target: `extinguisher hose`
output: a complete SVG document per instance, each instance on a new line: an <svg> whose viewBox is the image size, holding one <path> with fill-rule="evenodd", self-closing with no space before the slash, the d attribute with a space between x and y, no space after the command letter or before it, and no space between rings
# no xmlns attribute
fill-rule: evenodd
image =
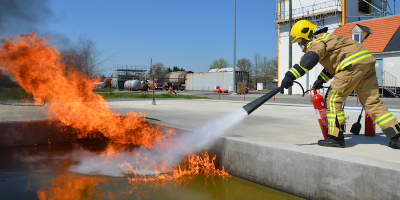
<svg viewBox="0 0 400 200"><path fill-rule="evenodd" d="M360 114L358 118L358 123L360 123L360 122L364 108L363 109L363 106Z"/></svg>
<svg viewBox="0 0 400 200"><path fill-rule="evenodd" d="M298 82L297 81L293 81L293 82L298 84L301 88L303 93L303 98L305 93L303 86Z"/></svg>

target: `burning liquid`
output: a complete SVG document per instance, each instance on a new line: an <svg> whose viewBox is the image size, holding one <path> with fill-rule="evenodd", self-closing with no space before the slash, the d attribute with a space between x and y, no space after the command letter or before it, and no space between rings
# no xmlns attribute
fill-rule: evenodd
<svg viewBox="0 0 400 200"><path fill-rule="evenodd" d="M175 200L179 199L208 200L231 199L301 199L294 196L287 194L235 177L226 178L218 176L212 177L205 175L191 176L191 179L182 178L175 181L132 181L127 178L134 178L131 174L126 178L90 175L75 174L68 171L69 167L75 162L72 159L72 154L78 147L73 147L71 144L65 143L64 144L48 145L26 146L7 148L0 148L0 156L3 160L0 163L0 187L1 199L108 199L152 199ZM105 152L106 144L93 140L79 141L79 148L95 153Z"/></svg>
<svg viewBox="0 0 400 200"><path fill-rule="evenodd" d="M163 131L162 126L152 126L145 122L145 114L128 113L126 117L122 117L117 113L113 112L101 96L92 92L94 79L87 78L72 67L65 66L61 61L59 53L54 46L47 46L48 38L38 38L34 34L21 35L10 38L3 38L0 48L0 66L6 69L16 80L19 85L34 96L35 104L38 105L45 101L47 105L47 116L51 119L58 119L66 125L79 131L77 138L99 138L112 143L140 146L140 149L117 149L111 146L101 153L95 153L83 150L72 153L72 159L78 163L70 167L71 172L83 174L99 174L111 176L118 176L135 175L129 179L133 182L155 180L176 180L180 178L198 174L200 170L209 175L227 176L227 172L216 169L211 158L206 153L200 156L192 154L204 150L205 146L210 145L213 141L247 116L246 110L240 109L219 119L210 121L193 133L187 133L175 137L172 130ZM150 177L145 175L155 175Z"/></svg>

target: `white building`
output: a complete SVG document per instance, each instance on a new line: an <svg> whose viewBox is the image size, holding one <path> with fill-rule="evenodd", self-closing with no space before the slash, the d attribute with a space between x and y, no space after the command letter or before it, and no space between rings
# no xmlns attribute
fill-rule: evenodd
<svg viewBox="0 0 400 200"><path fill-rule="evenodd" d="M292 0L292 6L293 24L299 20L306 19L319 26L324 26L329 28L328 32L331 33L340 26L344 26L345 24L374 19L378 18L387 17L394 14L393 10L388 10L387 1L377 0L333 0L329 1L323 0ZM289 66L289 40L289 27L288 23L289 9L289 0L277 0L277 12L275 16L275 23L278 34L278 81L281 82L289 68L300 61L301 56L304 54L296 43L292 45L292 66ZM319 63L310 72L297 80L296 81L300 82L306 90L314 83L323 68ZM301 88L296 84L292 88L292 94L301 94L302 92ZM400 10L399 8L395 14L400 14ZM287 89L284 93L288 93Z"/></svg>

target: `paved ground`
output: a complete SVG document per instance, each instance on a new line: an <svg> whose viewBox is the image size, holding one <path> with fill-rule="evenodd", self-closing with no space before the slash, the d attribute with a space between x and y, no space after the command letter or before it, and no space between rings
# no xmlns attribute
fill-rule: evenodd
<svg viewBox="0 0 400 200"><path fill-rule="evenodd" d="M311 105L307 105L272 103L266 103L247 117L245 118L243 122L233 127L229 134L251 139L260 140L264 140L315 148L378 159L395 161L400 163L400 150L395 150L387 147L389 140L383 134L379 127L376 128L376 137L367 137L363 135L365 129L362 129L360 135L356 136L350 133L345 134L347 148L332 148L320 147L316 143L322 136L318 122L316 118L314 109ZM176 128L193 131L208 121L218 118L244 106L247 102L235 101L213 100L184 100L166 101L158 100L155 107L150 101L110 102L111 107L122 114L132 110L132 111L145 113L147 117L154 118L162 121L165 125ZM345 107L345 113L348 118L347 123L348 130L357 119L360 112L360 107ZM400 120L400 110L396 109L389 110ZM361 122L364 128L364 116Z"/></svg>
<svg viewBox="0 0 400 200"><path fill-rule="evenodd" d="M179 94L191 94L206 97L217 100L241 101L249 102L261 96L266 93L251 93L244 95L239 95L223 94L213 93L207 92L209 93L199 92L179 92ZM278 103L301 104L305 104L312 105L309 94L307 94L303 97L302 95L294 95L280 94L275 95L275 100L273 99L270 100L269 103L273 102ZM400 98L389 98L385 97L381 98L385 105L389 108L400 108ZM357 104L357 96L349 96L345 103L345 106L361 107L360 103Z"/></svg>
<svg viewBox="0 0 400 200"><path fill-rule="evenodd" d="M230 131L230 134L238 135L242 137L260 140L265 140L297 145L326 150L380 159L389 159L400 163L400 150L395 150L387 147L389 140L383 134L379 127L376 128L376 137L366 137L363 135L364 129L364 114L361 123L363 127L359 136L352 135L349 131L345 134L347 148L342 149L338 148L331 148L319 147L316 143L322 136L312 105L306 100L300 96L276 95L276 102L294 102L298 104L284 103L274 103L272 99L255 111ZM246 96L246 101L240 101L238 95L224 95L224 98L231 99L230 101L224 100L156 100L156 106L152 105L150 100L114 101L109 101L110 107L123 114L131 111L144 113L147 117L160 120L166 125L175 128L193 131L209 120L212 120L236 110L247 104L250 99L255 99L261 95L250 95ZM22 121L46 119L45 112L45 107L0 105L0 121ZM349 130L360 114L361 107L345 106L345 112L347 119L347 129ZM384 99L388 102L391 102L394 108L400 106L400 99ZM400 118L400 109L389 109L399 120ZM209 94L200 96L214 96Z"/></svg>

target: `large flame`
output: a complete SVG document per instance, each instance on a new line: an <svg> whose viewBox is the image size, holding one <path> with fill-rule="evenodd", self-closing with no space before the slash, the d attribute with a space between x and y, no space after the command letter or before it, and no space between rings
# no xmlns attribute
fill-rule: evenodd
<svg viewBox="0 0 400 200"><path fill-rule="evenodd" d="M78 71L61 63L60 54L54 46L47 45L49 38L38 38L35 33L20 35L10 38L4 37L0 46L0 66L7 70L9 74L13 76L19 85L28 93L32 93L37 106L45 101L47 105L47 116L52 119L57 119L79 131L77 138L89 138L100 137L114 143L137 145L148 149L152 148L157 149L170 148L172 144L178 145L170 142L164 143L174 132L170 130L164 131L162 126L152 126L145 122L145 114L130 112L123 117L109 109L107 102L99 95L92 92L94 79L88 78ZM176 180L182 180L188 177L202 173L209 175L228 176L225 171L216 169L214 165L215 156L212 160L207 153L201 156L192 154L187 157L182 165L171 166L163 162L157 163L152 162L148 165L147 158L130 151L128 156L138 160L131 163L125 161L116 163L127 174L136 174L135 176L129 178L131 182L145 182L159 180L169 181ZM142 164L156 172L154 176L137 175L137 166ZM117 156L116 152L125 151L124 149L115 151L109 148L99 157L104 158L106 162ZM94 179L81 181L81 188L90 188L100 180ZM53 196L45 191L38 192L40 199L45 199ZM80 179L69 175L59 180L74 180ZM53 184L57 187L64 185L63 181L54 180ZM66 190L58 191L66 194L70 187L66 187ZM134 169L131 164L136 164ZM166 146L162 144L171 144ZM192 152L183 152L187 154Z"/></svg>
<svg viewBox="0 0 400 200"><path fill-rule="evenodd" d="M16 80L19 85L28 93L32 93L34 97L36 106L45 101L48 106L47 116L52 119L57 119L61 121L66 125L79 130L78 138L88 138L99 137L95 134L100 134L113 142L117 143L138 145L151 148L155 140L169 136L172 132L171 130L165 135L160 128L153 126L149 126L145 121L145 114L129 112L126 117L120 117L118 113L111 111L106 101L99 95L92 92L94 79L87 78L83 74L71 67L66 67L61 61L60 54L56 49L56 47L47 45L49 38L38 38L34 32L33 34L19 35L11 38L3 37L0 53L0 66L6 69Z"/></svg>

